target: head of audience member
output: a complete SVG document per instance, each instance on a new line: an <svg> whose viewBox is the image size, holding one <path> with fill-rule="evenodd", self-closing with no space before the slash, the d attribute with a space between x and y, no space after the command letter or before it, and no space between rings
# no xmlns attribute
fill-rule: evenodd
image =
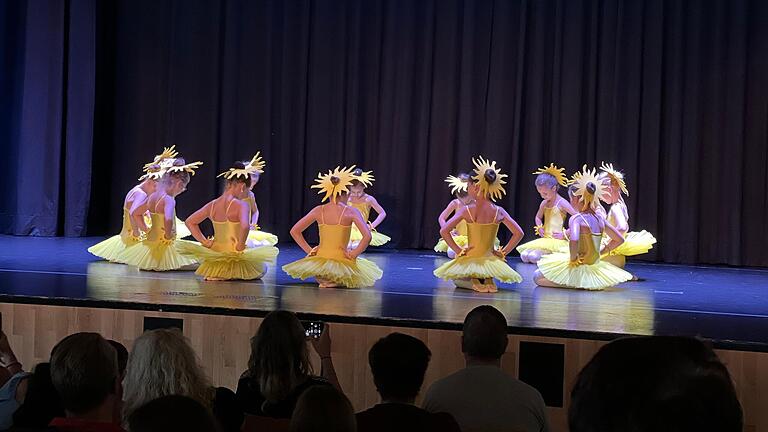
<svg viewBox="0 0 768 432"><path fill-rule="evenodd" d="M50 365L51 379L68 417L73 417L91 421L114 423L119 422L120 404L122 397L122 390L117 361L117 355L114 349L103 337L96 333L76 333L63 339L52 350Z"/></svg>
<svg viewBox="0 0 768 432"><path fill-rule="evenodd" d="M213 389L200 365L193 349L180 331L176 329L159 329L146 332L136 340L128 359L124 381L124 401L123 414L126 419L139 407L153 400L164 396L175 395L187 396L206 406L210 406L213 396Z"/></svg>
<svg viewBox="0 0 768 432"><path fill-rule="evenodd" d="M369 361L375 384L383 402L413 403L421 388L432 353L422 341L412 336L400 333L393 333L378 340L369 351Z"/></svg>
<svg viewBox="0 0 768 432"><path fill-rule="evenodd" d="M290 432L355 432L357 428L354 409L347 397L332 386L314 386L304 391L298 400L290 422Z"/></svg>
<svg viewBox="0 0 768 432"><path fill-rule="evenodd" d="M175 395L161 397L149 402L133 411L127 420L130 432L163 432L170 431L201 432L218 432L218 427L209 409L196 400L185 396Z"/></svg>
<svg viewBox="0 0 768 432"><path fill-rule="evenodd" d="M128 352L125 346L118 342L114 340L108 340L111 346L115 349L117 356L118 366L118 370L121 377L123 377L125 373L128 357Z"/></svg>
<svg viewBox="0 0 768 432"><path fill-rule="evenodd" d="M463 325L462 348L467 365L485 364L500 365L501 358L507 348L507 321L503 314L497 309L488 305L484 305L474 308L466 317Z"/></svg>
<svg viewBox="0 0 768 432"><path fill-rule="evenodd" d="M602 347L580 373L571 393L572 401L568 412L570 431L633 432L742 432L742 410L728 371L712 349L697 339L680 337L638 337L617 340Z"/></svg>
<svg viewBox="0 0 768 432"><path fill-rule="evenodd" d="M251 340L251 355L249 361L248 376L253 380L266 400L271 401L279 401L285 399L295 387L303 383L312 372L304 329L301 323L293 313L286 311L273 311L264 318L256 334Z"/></svg>
<svg viewBox="0 0 768 432"><path fill-rule="evenodd" d="M19 428L39 428L46 427L55 417L64 417L65 413L57 392L52 383L50 363L39 363L34 369L29 379L26 396L23 403L13 415L13 426Z"/></svg>

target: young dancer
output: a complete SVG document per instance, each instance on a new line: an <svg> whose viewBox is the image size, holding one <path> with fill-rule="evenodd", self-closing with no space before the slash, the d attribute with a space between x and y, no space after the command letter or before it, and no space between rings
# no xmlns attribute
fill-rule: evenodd
<svg viewBox="0 0 768 432"><path fill-rule="evenodd" d="M502 179L508 176L495 166L496 162L487 161L480 156L478 160L472 159L475 166L473 180L468 186L469 194L475 197L475 203L460 209L453 216L441 229L440 234L449 246L456 254L456 258L438 267L434 272L435 276L447 280L453 280L457 287L472 289L479 292L498 292L494 279L504 282L522 282L522 277L505 262L506 256L519 242L523 236L522 230L506 211L492 202L506 193L503 186L506 182ZM467 247L462 248L452 239L451 232L462 220L467 223L468 242ZM500 223L505 225L512 233L509 243L499 250L495 249L494 244Z"/></svg>
<svg viewBox="0 0 768 432"><path fill-rule="evenodd" d="M371 233L361 213L353 207L348 205L349 189L355 180L354 167L348 168L337 168L325 174L319 174L312 188L319 189L319 194L325 194L321 202L331 199L329 203L319 205L297 222L291 230L291 235L298 245L307 253L307 257L283 266L283 270L292 277L302 279L315 278L321 288L342 286L350 288L371 286L382 277L382 271L374 263L358 256L367 248L371 238ZM321 240L317 246L311 248L302 234L312 223L317 223ZM351 231L354 225L361 232L361 238L354 250L348 248Z"/></svg>
<svg viewBox="0 0 768 432"><path fill-rule="evenodd" d="M250 213L249 221L250 227L246 244L247 247L251 248L259 246L275 246L278 242L278 236L267 232L261 231L258 223L260 214L253 191L254 188L260 179L260 175L264 173L265 164L258 151L255 156L249 162L245 163L245 169L250 171L250 187L246 195L245 200L249 207Z"/></svg>
<svg viewBox="0 0 768 432"><path fill-rule="evenodd" d="M255 165L236 162L231 169L217 176L226 178L226 186L221 196L208 203L190 216L186 221L194 237L201 243L181 242L178 247L182 254L191 256L201 263L196 272L206 280L249 280L261 278L266 271L266 263L273 263L278 253L277 247L267 245L250 248L246 247L250 223L250 206L244 199L249 195L251 184L251 174L258 169ZM213 223L214 237L209 239L202 235L199 224L208 218Z"/></svg>
<svg viewBox="0 0 768 432"><path fill-rule="evenodd" d="M353 172L353 178L348 200L348 204L360 211L371 232L372 238L369 246L382 246L392 239L391 238L375 230L383 221L386 217L386 212L374 197L366 193L365 189L371 186L375 180L371 171L364 171L359 168L355 168ZM349 249L355 249L362 238L361 231L353 225L350 238ZM375 210L378 216L373 222L369 222L370 213L371 209Z"/></svg>
<svg viewBox="0 0 768 432"><path fill-rule="evenodd" d="M441 228L445 225L449 217L460 209L465 207L475 202L474 197L470 196L466 188L471 180L470 174L461 173L457 176L449 175L445 180L448 184L454 197L438 217L438 221ZM457 245L462 248L467 245L467 227L466 222L462 220L451 233L452 236ZM433 249L437 252L447 253L449 258L455 258L455 252L449 248L447 243L441 238Z"/></svg>
<svg viewBox="0 0 768 432"><path fill-rule="evenodd" d="M535 186L542 200L535 218L535 232L540 238L528 242L517 247L517 251L520 253L522 261L526 263L536 263L544 255L558 251L568 244L563 235L566 214L575 215L575 211L569 203L558 194L559 187L567 185L567 179L563 173L564 169L551 164L532 173L536 175Z"/></svg>

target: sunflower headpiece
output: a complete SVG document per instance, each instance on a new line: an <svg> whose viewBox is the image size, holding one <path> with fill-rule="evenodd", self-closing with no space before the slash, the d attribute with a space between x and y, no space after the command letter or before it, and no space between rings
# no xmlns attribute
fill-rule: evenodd
<svg viewBox="0 0 768 432"><path fill-rule="evenodd" d="M509 176L506 174L502 174L500 169L496 167L496 161L485 160L481 155L478 159L472 158L472 161L475 166L474 171L476 175L471 177L473 179L480 189L481 194L487 198L490 198L493 202L502 197L506 192L503 185L507 183L503 179ZM489 183L485 177L485 173L489 170L495 171L496 178L493 183Z"/></svg>
<svg viewBox="0 0 768 432"><path fill-rule="evenodd" d="M596 209L600 204L600 197L606 193L606 186L600 180L597 175L597 171L595 168L589 169L583 164L582 171L576 172L569 183L577 189L572 194L578 197L582 207L582 211L588 208ZM587 189L590 183L594 185L595 190L593 194Z"/></svg>
<svg viewBox="0 0 768 432"><path fill-rule="evenodd" d="M198 161L194 162L181 165L175 165L168 168L165 172L169 174L177 172L187 172L194 176L195 174L195 170L201 166L204 162Z"/></svg>
<svg viewBox="0 0 768 432"><path fill-rule="evenodd" d="M544 174L548 174L554 177L558 184L562 186L567 186L568 182L566 175L564 174L565 168L561 168L554 165L554 163L550 163L550 165L540 168L531 174L537 175Z"/></svg>
<svg viewBox="0 0 768 432"><path fill-rule="evenodd" d="M163 152L160 154L155 156L154 160L144 165L143 168L145 172L149 172L149 169L154 165L161 164L169 160L172 162L178 155L178 153L175 149L175 144L170 147L164 147Z"/></svg>
<svg viewBox="0 0 768 432"><path fill-rule="evenodd" d="M449 185L452 194L456 194L460 192L466 192L468 185L468 181L465 181L458 177L451 175L449 175L445 180Z"/></svg>
<svg viewBox="0 0 768 432"><path fill-rule="evenodd" d="M319 190L317 194L325 194L320 202L324 202L330 198L331 202L336 203L336 199L340 194L349 192L349 188L355 178L353 172L355 166L341 168L337 166L334 170L329 170L327 174L319 173L315 180L316 184L312 185L311 188Z"/></svg>
<svg viewBox="0 0 768 432"><path fill-rule="evenodd" d="M612 163L607 164L603 162L601 165L600 169L609 176L611 180L616 182L619 186L620 189L627 197L629 194L624 178L624 174L613 167Z"/></svg>
<svg viewBox="0 0 768 432"><path fill-rule="evenodd" d="M359 168L352 170L353 179L358 181L364 185L364 187L369 187L374 183L375 179L371 171L364 171Z"/></svg>
<svg viewBox="0 0 768 432"><path fill-rule="evenodd" d="M226 171L219 174L217 177L223 177L228 180L232 180L233 178L244 177L246 180L250 178L251 174L256 173L260 174L264 172L263 169L266 164L257 152L255 156L242 168L230 168Z"/></svg>
<svg viewBox="0 0 768 432"><path fill-rule="evenodd" d="M151 164L146 168L144 170L145 174L144 174L137 180L142 181L149 179L157 181L161 179L167 170L158 164Z"/></svg>

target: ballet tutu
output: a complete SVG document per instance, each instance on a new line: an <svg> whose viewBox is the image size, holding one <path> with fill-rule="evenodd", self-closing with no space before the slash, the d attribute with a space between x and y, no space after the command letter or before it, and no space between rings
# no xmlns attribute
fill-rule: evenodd
<svg viewBox="0 0 768 432"><path fill-rule="evenodd" d="M381 246L385 244L392 239L386 235L382 234L378 232L373 228L371 231L372 239L368 246ZM358 230L356 225L352 225L351 229L350 238L350 243L362 241L362 233Z"/></svg>
<svg viewBox="0 0 768 432"><path fill-rule="evenodd" d="M119 255L120 262L137 267L142 270L165 271L176 270L186 266L198 263L195 258L181 254L180 249L184 243L195 243L184 240L174 240L170 241L160 240L158 241L142 241L126 249Z"/></svg>
<svg viewBox="0 0 768 432"><path fill-rule="evenodd" d="M465 235L457 235L452 237L459 247L464 248L468 245L468 237ZM435 252L447 253L449 249L446 241L441 238L438 242L434 248ZM496 238L494 243L497 248L500 246L500 241Z"/></svg>
<svg viewBox="0 0 768 432"><path fill-rule="evenodd" d="M468 278L475 278L480 279L493 278L503 282L512 283L518 283L522 281L521 275L511 268L505 261L498 257L494 256L468 257L466 256L460 256L440 266L433 272L436 277L446 280L452 280Z"/></svg>
<svg viewBox="0 0 768 432"><path fill-rule="evenodd" d="M317 256L309 256L283 266L283 270L292 277L304 280L312 277L324 279L349 288L374 286L375 281L381 278L383 274L382 270L374 263L366 259L359 257L355 260L326 258Z"/></svg>
<svg viewBox="0 0 768 432"><path fill-rule="evenodd" d="M604 261L598 261L593 264L578 264L571 261L569 253L557 252L542 257L537 264L539 271L549 280L565 287L576 288L588 290L601 290L632 279L632 275L624 270Z"/></svg>
<svg viewBox="0 0 768 432"><path fill-rule="evenodd" d="M538 250L550 253L560 251L564 247L568 248L568 241L564 239L559 239L548 237L541 237L520 245L515 249L521 254L526 251L533 250Z"/></svg>
<svg viewBox="0 0 768 432"><path fill-rule="evenodd" d="M628 232L625 237L625 242L609 253L611 255L632 256L647 253L657 241L655 237L650 233L644 230L637 232Z"/></svg>
<svg viewBox="0 0 768 432"><path fill-rule="evenodd" d="M254 248L260 246L275 246L278 242L278 238L276 235L266 232L253 229L249 231L246 243L247 248Z"/></svg>
<svg viewBox="0 0 768 432"><path fill-rule="evenodd" d="M266 264L274 262L279 250L273 246L263 246L252 248L248 248L240 252L218 252L205 247L198 243L185 241L179 244L177 248L181 254L194 259L201 264L196 271L198 275L209 278L232 280L249 280L261 278L267 270Z"/></svg>
<svg viewBox="0 0 768 432"><path fill-rule="evenodd" d="M120 235L116 235L88 248L88 252L98 257L111 262L122 263L119 256L124 252L126 248L130 247L140 242L140 238L129 237L125 239Z"/></svg>

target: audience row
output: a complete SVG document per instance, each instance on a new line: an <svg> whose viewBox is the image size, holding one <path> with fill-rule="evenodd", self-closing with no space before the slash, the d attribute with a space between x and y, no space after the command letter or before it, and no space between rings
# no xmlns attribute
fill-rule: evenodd
<svg viewBox="0 0 768 432"><path fill-rule="evenodd" d="M15 356L4 333L0 335L0 430L116 431L147 432L181 430L194 432L275 431L315 432L502 431L537 432L549 430L543 397L537 390L501 370L501 359L507 348L507 323L502 313L490 306L479 306L465 318L461 346L467 367L430 385L419 408L416 404L432 354L420 339L401 333L391 333L371 346L368 360L381 403L356 414L340 387L332 361L330 329L328 325L318 339L307 339L301 322L291 312L275 311L265 318L251 341L251 357L235 391L211 385L187 339L178 330L149 330L136 339L130 353L122 345L94 333L79 333L66 337L53 348L49 363L38 364L31 373L25 372ZM676 337L641 337L616 340L604 346L582 370L572 390L568 416L570 431L698 431L741 432L743 415L729 373L709 346L696 339ZM310 345L321 358L320 372L316 375L310 360Z"/></svg>

